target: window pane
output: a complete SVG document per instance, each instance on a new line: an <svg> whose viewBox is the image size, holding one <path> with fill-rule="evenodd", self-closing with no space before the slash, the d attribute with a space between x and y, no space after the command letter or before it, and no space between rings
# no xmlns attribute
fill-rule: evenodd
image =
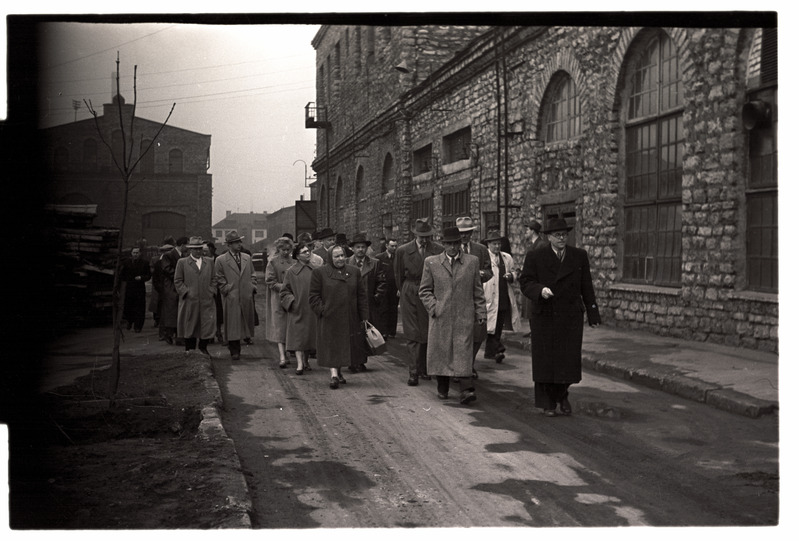
<svg viewBox="0 0 799 541"><path fill-rule="evenodd" d="M778 286L778 243L777 191L763 193L749 194L747 198L747 275L749 287L760 290L777 292Z"/></svg>

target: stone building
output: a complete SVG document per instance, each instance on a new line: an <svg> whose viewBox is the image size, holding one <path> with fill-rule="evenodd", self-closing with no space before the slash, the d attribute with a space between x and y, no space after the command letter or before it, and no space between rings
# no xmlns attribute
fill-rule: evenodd
<svg viewBox="0 0 799 541"><path fill-rule="evenodd" d="M575 225L569 242L588 250L604 321L615 326L696 340L773 351L778 350L777 149L777 28L733 28L525 26L512 27L390 26L322 26L312 42L317 54L317 99L306 107L306 127L317 129L317 182L319 225L346 232L365 231L373 238L390 234L404 241L415 218L427 217L438 231L468 213L480 226L479 237L496 228L510 239L517 263L523 262L525 224L560 216Z"/></svg>
<svg viewBox="0 0 799 541"><path fill-rule="evenodd" d="M211 136L167 125L158 133L161 123L137 117L133 121L133 142L131 138L130 120L126 120L124 148L127 156L132 152L135 160L146 151L136 167L130 182L128 209L123 244L127 248L143 237L149 245L159 245L166 235L176 237L198 235L209 238L211 233L212 195L212 175L207 172L209 168ZM121 163L123 139L119 124L118 102L122 105L122 118L131 119L133 105L125 103L124 97L118 94L103 109L103 114L97 117L101 138L93 118L41 129L43 155L50 181L49 202L61 204L97 204L97 216L93 222L96 226L117 228L121 225L124 197L124 184L106 143L113 148L117 162Z"/></svg>

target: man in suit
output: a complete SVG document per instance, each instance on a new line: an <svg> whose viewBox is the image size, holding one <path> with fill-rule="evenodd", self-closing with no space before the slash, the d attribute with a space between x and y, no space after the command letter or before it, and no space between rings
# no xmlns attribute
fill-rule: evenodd
<svg viewBox="0 0 799 541"><path fill-rule="evenodd" d="M364 232L359 232L353 238L350 244L354 254L346 260L346 264L354 266L359 269L361 282L365 287L368 297L369 321L382 333L382 324L379 319L379 306L384 300L386 289L385 266L382 262L367 255L367 249L371 244ZM366 371L366 354L355 359L362 362L349 365L349 372Z"/></svg>
<svg viewBox="0 0 799 541"><path fill-rule="evenodd" d="M181 237L175 242L169 237L164 240L164 245L172 244L173 248L165 253L160 260L160 270L161 288L159 292L160 303L159 308L159 333L169 345L175 343L175 337L177 330L178 297L174 282L174 277L177 263L184 255L185 247L188 241L188 237ZM181 344L182 340L178 339L176 343Z"/></svg>
<svg viewBox="0 0 799 541"><path fill-rule="evenodd" d="M327 227L321 230L317 235L317 244L322 244L312 251L314 252L312 253L322 257L324 263L329 263L329 258L328 251L335 243L336 234L331 228Z"/></svg>
<svg viewBox="0 0 799 541"><path fill-rule="evenodd" d="M216 308L215 295L217 291L213 257L203 257L203 239L198 236L192 236L187 245L189 255L179 260L176 268L174 281L179 299L177 326L177 336L184 339L185 350L187 354L197 347L202 354L209 355L207 344L214 338L216 330Z"/></svg>
<svg viewBox="0 0 799 541"><path fill-rule="evenodd" d="M380 310L379 319L382 325L380 328L385 337L395 338L396 334L399 299L399 294L394 272L394 263L398 246L396 239L390 237L386 242L386 250L374 256L385 265L386 287L386 291L383 302L380 305L379 312Z"/></svg>
<svg viewBox="0 0 799 541"><path fill-rule="evenodd" d="M478 259L481 283L485 283L493 277L490 255L486 246L471 240L472 235L476 227L470 217L460 217L456 219L456 226L459 232L461 239L461 250L463 253L476 256ZM487 337L486 327L475 328L473 348L473 367L472 376L476 379L478 374L474 368L474 361L483 341Z"/></svg>
<svg viewBox="0 0 799 541"><path fill-rule="evenodd" d="M427 374L428 313L419 297L419 286L426 257L443 253L444 247L430 240L433 234L432 228L425 220L417 219L412 233L415 235L415 239L401 246L397 250L394 265L394 272L400 294L400 305L403 328L403 333L408 342L409 358L409 373L408 386L417 386L419 377L430 380Z"/></svg>
<svg viewBox="0 0 799 541"><path fill-rule="evenodd" d="M222 298L224 317L223 325L224 335L227 341L232 360L239 360L241 350L241 341L254 335L254 313L253 294L256 289L256 274L250 256L242 252L242 237L234 230L227 234L225 242L229 250L217 258L214 265L215 274Z"/></svg>
<svg viewBox="0 0 799 541"><path fill-rule="evenodd" d="M532 300L532 311L530 319L535 407L543 409L546 416L555 417L557 404L562 414L570 415L572 410L568 398L568 386L581 380L581 355L584 320L583 312L587 312L588 323L592 327L601 324L599 311L597 307L588 258L587 251L565 244L570 228L565 220L559 218L550 221L543 232L548 236L550 246L527 252L519 281L523 294Z"/></svg>
<svg viewBox="0 0 799 541"><path fill-rule="evenodd" d="M444 253L426 258L419 290L420 299L429 314L429 337L427 347L427 359L428 373L436 376L439 399L447 399L451 378L457 377L460 384L460 404L468 404L476 400L473 376L473 334L477 325L484 325L486 317L486 305L478 258L462 252L461 236L457 227L447 227L443 235Z"/></svg>

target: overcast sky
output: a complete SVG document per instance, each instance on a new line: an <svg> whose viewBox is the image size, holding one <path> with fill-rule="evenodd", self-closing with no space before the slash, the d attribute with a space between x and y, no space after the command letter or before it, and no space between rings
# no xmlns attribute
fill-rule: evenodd
<svg viewBox="0 0 799 541"><path fill-rule="evenodd" d="M310 193L304 186L305 166L298 159L308 164L308 175L314 175L310 167L315 155L315 130L304 129L304 106L315 99L315 52L311 44L319 25L234 25L46 23L42 25L40 91L41 111L40 128L72 122L76 114L71 102L86 99L99 109L111 100L117 55L119 51L121 92L129 104L133 102L133 71L137 65L137 116L160 122L166 119L173 102L176 106L168 125L211 135L211 173L213 177L213 223L224 218L226 209L236 212L273 212ZM91 118L84 105L77 112L77 120Z"/></svg>

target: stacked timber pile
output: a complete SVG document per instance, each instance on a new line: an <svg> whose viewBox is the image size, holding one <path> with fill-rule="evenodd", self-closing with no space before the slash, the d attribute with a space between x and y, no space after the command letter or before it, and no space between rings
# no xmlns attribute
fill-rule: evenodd
<svg viewBox="0 0 799 541"><path fill-rule="evenodd" d="M51 205L46 208L51 216L53 244L56 250L53 272L53 282L60 306L65 310L64 315L70 318L72 323L107 322L111 320L114 271L118 249L119 229L97 227L92 225L93 220L97 213L97 205Z"/></svg>

